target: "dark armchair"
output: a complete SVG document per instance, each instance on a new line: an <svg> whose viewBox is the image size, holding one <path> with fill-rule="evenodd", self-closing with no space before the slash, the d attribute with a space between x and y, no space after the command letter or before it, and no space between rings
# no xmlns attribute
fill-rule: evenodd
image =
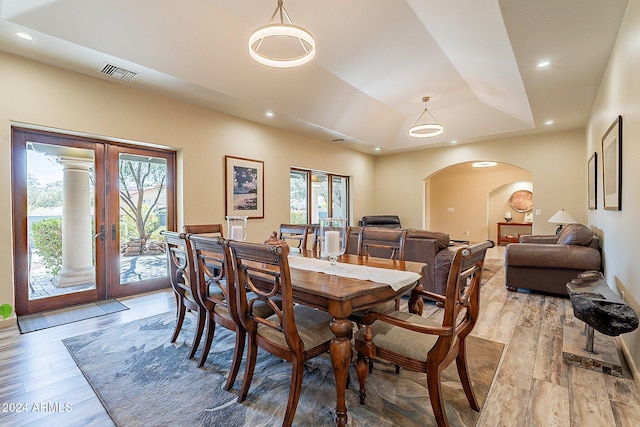
<svg viewBox="0 0 640 427"><path fill-rule="evenodd" d="M366 227L370 226L384 228L393 228L391 229L402 228L401 223L399 217L396 215L371 215L369 216L363 216L360 222L360 226Z"/></svg>

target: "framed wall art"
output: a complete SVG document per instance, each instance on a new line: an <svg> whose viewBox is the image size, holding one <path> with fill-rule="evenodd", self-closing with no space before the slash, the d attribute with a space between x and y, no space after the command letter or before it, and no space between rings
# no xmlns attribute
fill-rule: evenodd
<svg viewBox="0 0 640 427"><path fill-rule="evenodd" d="M264 162L262 161L229 156L225 156L225 210L227 216L246 216L250 218L264 218Z"/></svg>
<svg viewBox="0 0 640 427"><path fill-rule="evenodd" d="M592 210L597 209L597 153L593 153L591 157L588 162L588 208Z"/></svg>
<svg viewBox="0 0 640 427"><path fill-rule="evenodd" d="M621 205L622 195L621 191L622 183L622 116L618 116L606 132L602 138L603 188L603 193L604 209L611 210L621 210Z"/></svg>

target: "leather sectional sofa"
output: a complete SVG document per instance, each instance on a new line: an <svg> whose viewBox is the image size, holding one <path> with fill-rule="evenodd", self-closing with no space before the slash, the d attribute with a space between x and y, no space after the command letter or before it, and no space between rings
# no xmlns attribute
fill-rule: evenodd
<svg viewBox="0 0 640 427"><path fill-rule="evenodd" d="M601 270L601 255L599 238L587 226L580 224L569 224L563 228L558 235L533 235L521 236L518 243L508 244L505 251L505 285L509 291L515 291L519 288L566 296L568 294L566 283L577 277L579 273L591 270Z"/></svg>

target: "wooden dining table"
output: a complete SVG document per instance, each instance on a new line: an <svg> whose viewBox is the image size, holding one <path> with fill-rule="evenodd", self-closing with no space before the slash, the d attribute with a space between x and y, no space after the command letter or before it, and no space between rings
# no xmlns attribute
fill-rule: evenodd
<svg viewBox="0 0 640 427"><path fill-rule="evenodd" d="M330 356L335 378L336 390L336 411L334 417L337 426L345 426L348 419L345 397L348 373L352 357L351 339L353 330L352 322L348 318L353 312L367 309L378 304L394 300L409 293L419 285L417 281L395 290L389 285L361 279L340 276L339 269L329 274L307 270L290 266L294 302L316 308L328 312L333 318L330 327L334 335L330 348ZM424 263L394 260L345 254L338 258L338 264L343 263L403 271L407 271L421 274ZM422 314L422 299L412 294L409 300L409 311ZM289 256L318 257L317 251L291 251Z"/></svg>

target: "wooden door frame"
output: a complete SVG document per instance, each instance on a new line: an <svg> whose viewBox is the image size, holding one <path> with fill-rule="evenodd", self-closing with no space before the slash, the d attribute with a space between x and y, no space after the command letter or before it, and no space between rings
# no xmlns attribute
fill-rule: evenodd
<svg viewBox="0 0 640 427"><path fill-rule="evenodd" d="M100 300L145 292L170 286L168 278L151 280L126 285L126 289L109 284L109 280L119 280L120 267L113 264L113 258L117 262L119 258L111 255L120 249L106 246L111 242L110 231L107 226L107 214L114 214L107 211L107 205L119 197L117 166L106 159L108 147L117 147L121 151L154 153L158 156L167 158L167 229L175 230L177 225L176 214L176 153L170 150L142 147L94 138L14 126L12 130L12 175L11 180L12 192L13 258L15 301L15 310L17 315L23 315ZM104 223L107 234L103 243L96 239L96 260L103 259L107 262L96 262L96 289L29 301L28 231L27 212L27 172L26 143L30 141L53 145L72 146L93 150L95 154L95 201L95 216L94 233L98 233L100 225ZM109 274L109 268L116 268ZM26 293L20 289L27 289Z"/></svg>
<svg viewBox="0 0 640 427"><path fill-rule="evenodd" d="M176 211L176 187L175 183L176 171L176 152L162 149L117 144L113 144L108 147L107 174L107 198L106 203L107 209L105 221L105 226L108 231L106 240L107 244L107 251L113 255L106 258L108 263L106 280L107 292L110 297L123 297L151 291L170 286L168 278L153 279L120 285L119 247L120 237L119 201L119 183L118 176L119 154L122 153L153 156L164 158L167 162L167 181L166 185L167 209L167 229L173 231L177 228ZM116 231L115 240L110 237L112 225L116 225Z"/></svg>

